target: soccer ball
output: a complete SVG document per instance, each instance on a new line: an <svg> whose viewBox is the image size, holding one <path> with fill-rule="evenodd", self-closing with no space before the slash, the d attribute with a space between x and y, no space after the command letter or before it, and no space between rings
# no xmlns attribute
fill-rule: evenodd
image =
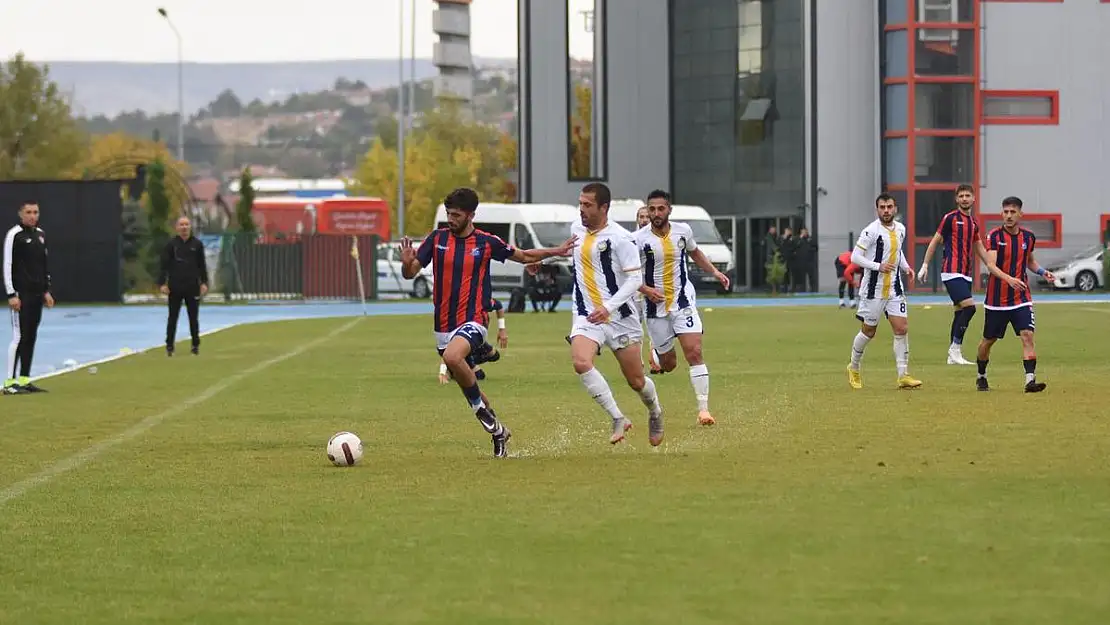
<svg viewBox="0 0 1110 625"><path fill-rule="evenodd" d="M344 431L336 434L328 441L327 448L327 457L335 466L352 466L359 462L363 455L363 446L361 441L357 435Z"/></svg>

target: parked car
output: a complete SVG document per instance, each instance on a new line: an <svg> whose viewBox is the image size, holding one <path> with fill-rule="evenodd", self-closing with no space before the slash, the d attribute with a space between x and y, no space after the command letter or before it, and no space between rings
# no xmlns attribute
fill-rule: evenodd
<svg viewBox="0 0 1110 625"><path fill-rule="evenodd" d="M378 244L377 277L378 292L385 293L403 293L416 298L425 299L431 297L434 280L431 266L425 267L412 279L405 279L402 274L402 267L400 259L400 244L396 242Z"/></svg>
<svg viewBox="0 0 1110 625"><path fill-rule="evenodd" d="M1100 245L1081 252L1065 263L1058 263L1049 268L1055 276L1056 280L1053 286L1058 289L1075 289L1082 292L1092 291L1106 284L1105 280L1103 259L1104 251ZM1047 284L1046 280L1040 277L1037 281L1041 284Z"/></svg>

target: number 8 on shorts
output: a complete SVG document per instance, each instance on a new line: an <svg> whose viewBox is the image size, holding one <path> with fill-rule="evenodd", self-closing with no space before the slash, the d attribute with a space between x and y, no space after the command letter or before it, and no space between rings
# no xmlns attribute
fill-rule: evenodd
<svg viewBox="0 0 1110 625"><path fill-rule="evenodd" d="M860 298L859 302L856 317L866 325L874 327L878 325L882 316L891 317L908 317L906 298L902 297L883 299L879 298L871 299Z"/></svg>

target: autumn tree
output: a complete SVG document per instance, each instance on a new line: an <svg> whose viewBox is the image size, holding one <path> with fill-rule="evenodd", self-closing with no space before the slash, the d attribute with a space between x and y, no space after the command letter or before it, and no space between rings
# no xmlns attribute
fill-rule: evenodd
<svg viewBox="0 0 1110 625"><path fill-rule="evenodd" d="M0 63L0 179L58 178L74 167L82 152L83 136L74 119L69 104L54 82L50 80L47 66L40 66L26 61L21 53L6 63Z"/></svg>
<svg viewBox="0 0 1110 625"><path fill-rule="evenodd" d="M516 192L510 194L503 152L505 147L500 130L466 120L456 105L444 102L440 108L425 114L421 126L411 132L405 143L405 232L397 235L416 235L426 233L432 226L436 207L451 190L459 186L470 186L478 192L484 202L514 201ZM358 165L350 192L384 198L392 208L392 223L396 223L398 153L378 137Z"/></svg>
<svg viewBox="0 0 1110 625"><path fill-rule="evenodd" d="M575 105L570 128L570 147L569 162L570 174L572 178L583 179L592 177L591 165L592 159L592 135L593 103L591 87L587 84L579 83L574 86Z"/></svg>
<svg viewBox="0 0 1110 625"><path fill-rule="evenodd" d="M171 214L180 214L191 198L186 179L188 172L187 165L172 157L164 143L120 132L92 137L82 159L72 170L72 177L100 179L126 179L134 177L139 166L148 166L156 161L160 161L164 169L164 181L165 191L171 205Z"/></svg>
<svg viewBox="0 0 1110 625"><path fill-rule="evenodd" d="M239 198L236 207L236 219L238 226L238 231L246 233L253 233L257 230L256 225L253 219L252 212L255 199L255 191L253 188L253 178L249 167L245 167L242 172L240 178Z"/></svg>

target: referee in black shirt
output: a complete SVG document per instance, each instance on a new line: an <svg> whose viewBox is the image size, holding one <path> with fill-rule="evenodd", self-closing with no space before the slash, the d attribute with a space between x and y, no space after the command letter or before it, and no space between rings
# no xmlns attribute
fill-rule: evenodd
<svg viewBox="0 0 1110 625"><path fill-rule="evenodd" d="M169 307L166 336L166 350L168 357L174 354L175 338L181 304L185 304L187 311L192 342L191 354L198 355L200 342L198 313L200 298L208 292L208 275L203 244L191 234L191 224L189 218L181 217L177 222L175 228L178 234L168 242L162 254L159 284L162 293L168 296Z"/></svg>
<svg viewBox="0 0 1110 625"><path fill-rule="evenodd" d="M11 314L13 337L8 349L6 377L3 389L3 394L21 394L45 391L29 381L38 329L44 307L52 307L55 303L49 291L50 281L47 259L47 248L43 230L38 228L40 209L36 203L26 201L19 210L20 223L12 227L5 235L3 246L3 269L5 290Z"/></svg>

